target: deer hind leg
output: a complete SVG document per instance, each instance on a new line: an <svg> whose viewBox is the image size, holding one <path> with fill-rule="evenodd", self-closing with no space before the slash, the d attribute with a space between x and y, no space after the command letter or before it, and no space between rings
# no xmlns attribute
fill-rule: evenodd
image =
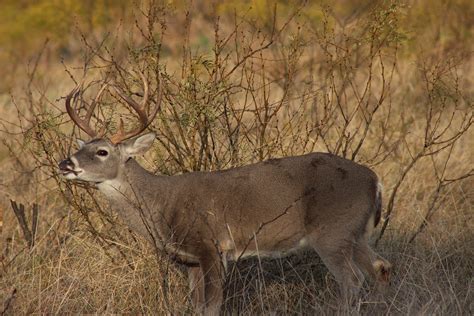
<svg viewBox="0 0 474 316"><path fill-rule="evenodd" d="M354 259L356 263L366 274L371 276L375 280L376 284L378 290L382 292L386 289L390 282L390 276L392 265L385 259L373 251L368 244L366 240L360 240L354 248Z"/></svg>
<svg viewBox="0 0 474 316"><path fill-rule="evenodd" d="M340 285L341 289L341 296L346 306L351 306L355 301L358 296L361 287L364 280L364 275L353 259L353 253L354 251L352 243L345 241L333 241L335 240L324 242L318 239L318 243L314 247L317 252L328 269L333 275Z"/></svg>

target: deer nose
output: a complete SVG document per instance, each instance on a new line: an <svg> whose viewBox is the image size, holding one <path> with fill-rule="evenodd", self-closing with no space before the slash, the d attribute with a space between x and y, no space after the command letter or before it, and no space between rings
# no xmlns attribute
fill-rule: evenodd
<svg viewBox="0 0 474 316"><path fill-rule="evenodd" d="M68 158L59 163L59 169L65 171L70 170L74 168L74 163L70 160L72 159Z"/></svg>

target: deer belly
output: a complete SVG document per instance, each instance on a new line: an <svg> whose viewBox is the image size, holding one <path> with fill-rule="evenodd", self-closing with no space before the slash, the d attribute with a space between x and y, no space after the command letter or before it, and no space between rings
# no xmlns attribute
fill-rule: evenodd
<svg viewBox="0 0 474 316"><path fill-rule="evenodd" d="M287 245L283 246L274 245L274 246L258 248L258 244L253 243L250 249L250 245L245 249L233 249L229 251L224 251L228 260L235 261L246 258L250 257L271 258L279 258L287 256L291 254L305 249L308 247L308 240L304 237L295 242L288 246ZM226 242L230 244L230 241Z"/></svg>

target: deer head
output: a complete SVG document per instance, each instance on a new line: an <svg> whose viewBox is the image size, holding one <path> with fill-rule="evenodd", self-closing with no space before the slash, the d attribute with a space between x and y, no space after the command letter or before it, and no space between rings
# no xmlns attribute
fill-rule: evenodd
<svg viewBox="0 0 474 316"><path fill-rule="evenodd" d="M60 173L67 179L98 183L116 178L122 166L129 158L143 153L150 148L155 136L154 132L137 137L152 123L160 108L163 92L162 84L160 83L157 101L153 109L150 109L149 98L149 88L148 83L144 75L140 73L143 86L143 100L139 103L130 97L118 86L104 82L93 100L88 105L81 99L83 83L78 84L67 96L65 102L67 113L76 125L92 138L90 141L77 140L79 150L70 157L62 161L59 165ZM98 131L91 127L90 121L95 110L106 90L111 89L137 114L139 125L135 128L126 131L122 119L117 132L109 137L105 137L105 127ZM79 108L86 108L86 113L82 119L79 114Z"/></svg>

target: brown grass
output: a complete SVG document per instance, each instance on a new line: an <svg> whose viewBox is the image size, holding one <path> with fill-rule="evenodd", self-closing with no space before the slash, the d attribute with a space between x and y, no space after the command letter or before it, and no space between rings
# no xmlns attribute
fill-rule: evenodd
<svg viewBox="0 0 474 316"><path fill-rule="evenodd" d="M248 15L242 18L223 12L218 24L211 9L202 14L191 10L189 15L144 7L144 16L138 11L133 40L119 32L102 44L83 34L82 46L88 58L66 60L66 73L60 64L46 67L38 54L37 67L25 74L25 83L13 91L10 105L1 111L3 149L0 173L0 227L2 234L0 281L0 307L7 314L46 313L105 313L155 314L192 312L185 272L163 257L130 231L92 188L66 183L55 173L57 162L73 149L73 139L79 134L66 119L61 98L74 85L70 77L81 78L82 70L74 67L87 67L87 82L111 75L128 91L135 91L137 77L133 69L144 70L156 94L158 72L163 74L166 96L161 115L151 126L160 135L154 151L141 160L147 169L167 174L228 168L272 157L294 155L312 151L329 151L373 167L384 183L384 219L375 232L376 249L394 265L393 281L387 293L380 295L368 281L354 308L359 314L473 314L474 229L472 160L474 147L472 126L473 66L469 43L465 42L457 53L421 50L415 54L409 50L398 24L404 9L397 5L378 5L343 25L337 23L329 11L321 10L321 20L316 22L305 15L304 7L273 16L272 9L265 19ZM315 253L273 260L259 258L242 260L230 269L227 277L225 311L230 314L333 314L340 311L337 285ZM31 223L32 203L39 204L39 222L34 246L29 248L10 206L10 198L25 204L27 221ZM119 116L131 122L128 112L113 110L113 95L108 95L97 118L110 123L107 128L114 130Z"/></svg>

